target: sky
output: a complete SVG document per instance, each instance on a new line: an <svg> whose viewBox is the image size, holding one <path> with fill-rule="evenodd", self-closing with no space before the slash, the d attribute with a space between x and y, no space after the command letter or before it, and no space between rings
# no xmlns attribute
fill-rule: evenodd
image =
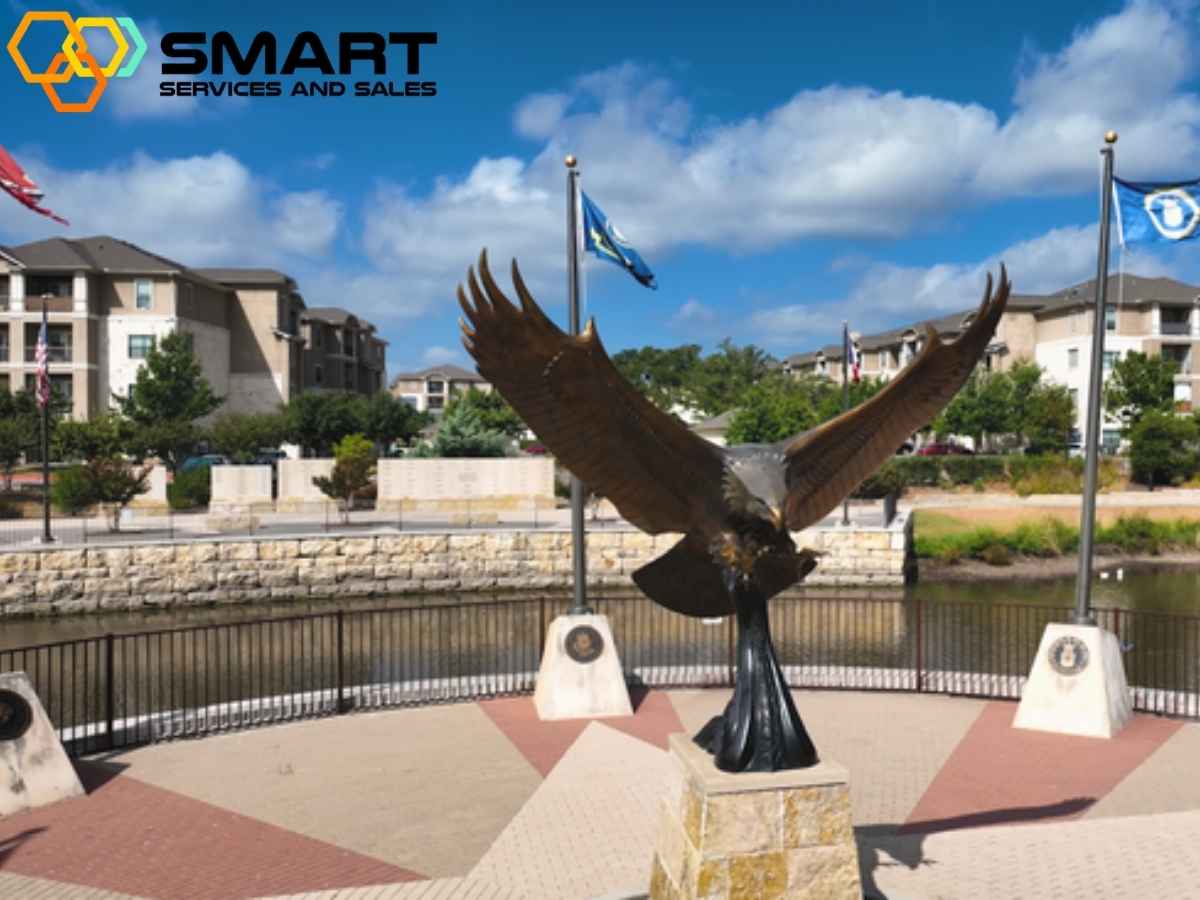
<svg viewBox="0 0 1200 900"><path fill-rule="evenodd" d="M502 285L514 256L539 302L562 324L566 314L566 153L578 156L582 185L654 270L660 289L650 292L617 267L589 256L584 260L585 304L609 350L698 343L709 352L724 338L760 346L779 359L838 340L843 319L863 334L967 308L980 300L986 273L1005 261L1018 294L1054 291L1095 276L1101 136L1115 128L1117 173L1134 181L1200 178L1200 87L1195 56L1200 20L1191 3L904 3L575 4L511 3L204 3L172 10L161 3L54 4L78 16L130 16L151 48L132 78L113 79L91 114L58 114L38 86L25 84L7 53L0 53L5 114L0 139L46 190L46 203L73 223L66 229L8 202L0 203L0 245L65 235L113 234L190 266L268 266L293 275L308 306L341 306L372 321L388 342L388 375L446 362L470 365L459 341L454 289L485 246ZM244 49L260 30L276 34L282 58L299 31L315 31L336 58L339 32L434 31L438 43L421 48L419 75L406 75L403 47L389 50L386 76L356 62L347 81L435 81L435 97L160 97L160 81L278 80L285 90L322 75L163 75L163 34L229 31ZM1200 283L1200 249L1187 243L1162 252L1113 253L1113 269ZM62 27L37 23L22 48L44 70ZM0 0L0 37L11 35L30 3ZM103 66L113 48L104 30L84 34ZM64 99L80 99L89 81L62 86Z"/></svg>

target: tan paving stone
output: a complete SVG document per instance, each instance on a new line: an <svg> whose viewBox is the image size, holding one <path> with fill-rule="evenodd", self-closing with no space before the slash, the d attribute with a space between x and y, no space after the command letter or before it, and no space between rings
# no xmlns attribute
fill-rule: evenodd
<svg viewBox="0 0 1200 900"><path fill-rule="evenodd" d="M463 704L345 716L142 748L116 757L132 777L434 877L461 876L474 864L542 781L539 775L475 704Z"/></svg>
<svg viewBox="0 0 1200 900"><path fill-rule="evenodd" d="M1101 799L1085 814L1084 818L1097 818L1167 812L1177 812L1200 809L1200 724L1190 723L1185 725L1152 754L1146 761L1123 780L1106 796Z"/></svg>
<svg viewBox="0 0 1200 900"><path fill-rule="evenodd" d="M131 895L108 891L95 888L14 874L0 872L0 897L4 900L141 900Z"/></svg>
<svg viewBox="0 0 1200 900"><path fill-rule="evenodd" d="M532 900L560 900L593 897L616 891L635 892L647 888L658 821L658 803L666 788L671 766L667 753L598 722L591 723L472 871L471 878L514 888Z"/></svg>
<svg viewBox="0 0 1200 900"><path fill-rule="evenodd" d="M523 900L523 895L508 888L468 878L449 878L418 882L343 889L270 898L259 898L259 900Z"/></svg>

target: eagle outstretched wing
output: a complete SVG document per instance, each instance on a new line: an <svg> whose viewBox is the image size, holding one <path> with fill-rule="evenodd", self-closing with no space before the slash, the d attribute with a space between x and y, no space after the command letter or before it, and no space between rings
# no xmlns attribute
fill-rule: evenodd
<svg viewBox="0 0 1200 900"><path fill-rule="evenodd" d="M690 431L680 420L658 409L622 377L608 356L591 321L579 337L568 336L544 314L526 288L514 259L511 278L521 303L519 309L501 292L490 274L485 251L481 252L478 267L482 290L473 269L468 271L469 302L460 284L457 298L471 326L461 322L464 346L476 361L479 373L494 386L565 467L597 493L610 500L627 520L648 533L687 532L720 519L723 464L722 450Z"/></svg>
<svg viewBox="0 0 1200 900"><path fill-rule="evenodd" d="M788 492L784 510L789 529L796 532L820 520L895 453L896 448L915 431L928 423L956 394L977 364L993 335L1008 300L1011 286L1002 264L997 291L993 297L990 273L981 305L968 329L952 342L944 343L930 327L925 347L916 359L873 398L823 425L782 442L787 464L786 481Z"/></svg>

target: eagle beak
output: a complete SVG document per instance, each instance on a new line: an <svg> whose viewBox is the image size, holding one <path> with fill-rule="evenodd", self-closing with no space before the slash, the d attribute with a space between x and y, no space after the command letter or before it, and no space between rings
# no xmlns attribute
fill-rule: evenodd
<svg viewBox="0 0 1200 900"><path fill-rule="evenodd" d="M783 531L787 530L786 527L786 520L781 507L771 507L770 510L772 520L778 530Z"/></svg>

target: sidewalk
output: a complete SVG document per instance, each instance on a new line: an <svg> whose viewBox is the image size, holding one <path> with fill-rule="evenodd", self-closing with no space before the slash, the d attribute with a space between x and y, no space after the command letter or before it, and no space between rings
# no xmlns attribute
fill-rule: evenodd
<svg viewBox="0 0 1200 900"><path fill-rule="evenodd" d="M143 748L79 763L90 795L0 821L0 898L70 900L279 898L335 900L561 900L637 896L646 889L669 733L696 730L728 701L728 690L646 692L631 718L546 723L537 720L529 697L347 716ZM1200 897L1200 724L1141 716L1113 742L1012 730L1013 703L909 694L796 691L796 702L823 756L848 767L866 896L894 898Z"/></svg>

